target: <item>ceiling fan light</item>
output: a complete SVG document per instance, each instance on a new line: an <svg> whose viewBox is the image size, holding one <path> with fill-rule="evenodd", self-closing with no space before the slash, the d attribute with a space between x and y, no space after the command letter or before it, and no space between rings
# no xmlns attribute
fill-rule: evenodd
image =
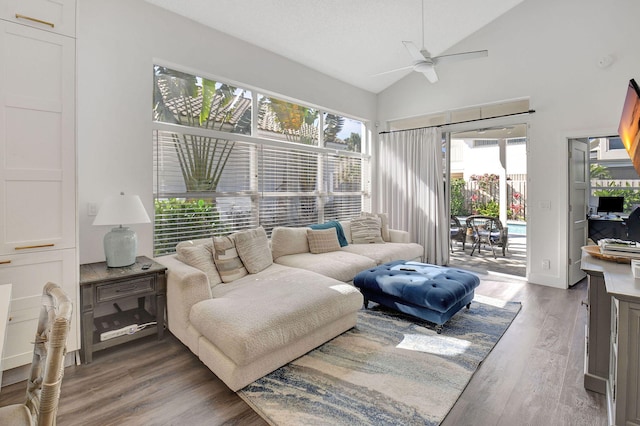
<svg viewBox="0 0 640 426"><path fill-rule="evenodd" d="M425 61L417 63L414 66L414 71L421 72L426 72L430 71L433 67L433 65Z"/></svg>

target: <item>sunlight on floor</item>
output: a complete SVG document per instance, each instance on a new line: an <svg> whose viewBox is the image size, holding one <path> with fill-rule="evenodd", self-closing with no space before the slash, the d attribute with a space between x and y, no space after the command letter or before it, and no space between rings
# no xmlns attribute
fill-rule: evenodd
<svg viewBox="0 0 640 426"><path fill-rule="evenodd" d="M396 347L400 349L404 349L446 356L455 356L463 353L471 346L471 342L455 338L442 335L431 336L427 335L409 334L405 334L403 341L399 343Z"/></svg>
<svg viewBox="0 0 640 426"><path fill-rule="evenodd" d="M474 301L488 305L490 305L496 307L504 308L506 306L507 302L505 301L496 299L478 294L474 294Z"/></svg>

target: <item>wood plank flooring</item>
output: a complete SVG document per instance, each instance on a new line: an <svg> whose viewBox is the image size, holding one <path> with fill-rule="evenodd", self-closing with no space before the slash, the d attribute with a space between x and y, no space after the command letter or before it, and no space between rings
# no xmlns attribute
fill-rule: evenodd
<svg viewBox="0 0 640 426"><path fill-rule="evenodd" d="M476 293L502 300L522 301L523 308L503 337L483 363L442 425L603 425L607 423L605 397L585 390L582 383L586 310L579 302L586 299L586 282L582 282L568 290L559 290L501 276L485 275ZM63 380L57 425L266 425L264 421L175 338L168 332L164 341L157 341L153 336L95 353L92 364L68 367ZM26 388L25 382L3 387L0 393L0 406L21 401Z"/></svg>

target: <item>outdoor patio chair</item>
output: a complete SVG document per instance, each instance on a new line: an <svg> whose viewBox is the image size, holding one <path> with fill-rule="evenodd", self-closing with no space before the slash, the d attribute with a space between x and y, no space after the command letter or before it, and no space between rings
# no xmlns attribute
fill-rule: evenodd
<svg viewBox="0 0 640 426"><path fill-rule="evenodd" d="M508 243L508 228L503 226L502 222L497 217L493 217L480 215L475 215L467 217L466 222L467 228L472 230L471 235L473 242L471 254L472 257L477 247L479 253L483 244L491 247L494 258L496 258L495 247L501 247L503 256L505 256Z"/></svg>
<svg viewBox="0 0 640 426"><path fill-rule="evenodd" d="M466 225L463 225L457 217L451 214L450 225L450 248L453 253L453 241L460 242L462 243L463 252L465 249L466 237L467 229Z"/></svg>

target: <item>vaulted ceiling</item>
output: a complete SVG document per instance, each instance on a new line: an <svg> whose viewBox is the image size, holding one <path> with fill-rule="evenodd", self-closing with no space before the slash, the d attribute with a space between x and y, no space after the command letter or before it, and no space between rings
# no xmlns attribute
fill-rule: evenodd
<svg viewBox="0 0 640 426"><path fill-rule="evenodd" d="M411 68L381 75L376 74L412 65L413 61L401 41L412 41L418 48L425 47L432 56L456 53L455 45L523 1L517 0L325 0L318 1L278 0L145 0L151 3L300 63L342 81L377 94L411 72ZM488 49L491 56L490 46L474 46L473 50ZM423 17L424 21L424 42L423 37Z"/></svg>

